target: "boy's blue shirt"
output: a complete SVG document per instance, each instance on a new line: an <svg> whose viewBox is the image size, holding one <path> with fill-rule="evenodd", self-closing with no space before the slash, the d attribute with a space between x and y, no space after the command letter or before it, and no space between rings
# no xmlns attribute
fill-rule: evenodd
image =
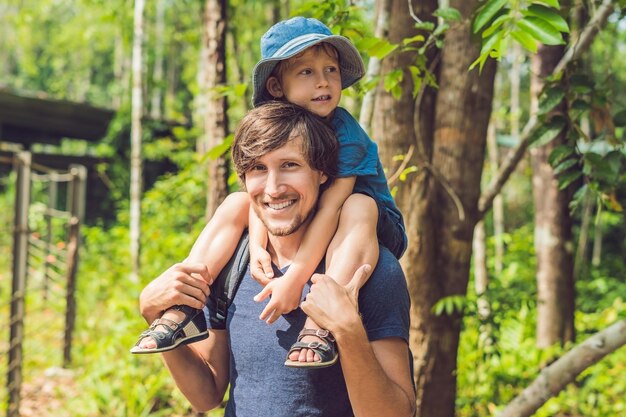
<svg viewBox="0 0 626 417"><path fill-rule="evenodd" d="M378 156L377 144L373 142L354 117L345 109L337 107L333 116L332 123L340 146L338 160L339 177L346 177L355 176L356 179L353 192L367 194L390 211L395 213L404 227L401 213L391 195L383 168Z"/></svg>

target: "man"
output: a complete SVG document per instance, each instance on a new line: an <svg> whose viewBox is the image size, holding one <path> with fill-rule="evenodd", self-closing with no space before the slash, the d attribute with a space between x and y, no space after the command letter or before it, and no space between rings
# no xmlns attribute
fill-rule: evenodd
<svg viewBox="0 0 626 417"><path fill-rule="evenodd" d="M231 390L225 416L253 417L276 416L376 416L410 417L414 414L415 395L413 389L408 346L409 300L405 281L398 261L382 246L378 264L368 281L369 265L360 267L345 288L326 275L316 273L301 308L282 316L271 326L258 319L266 303L257 303L252 299L263 287L247 275L243 280L228 312L226 330L210 329L208 339L163 353L164 360L177 385L197 410L205 411L219 406L229 385ZM277 279L286 271L301 244L315 210L320 193L333 179L336 164L337 144L332 131L323 121L300 107L284 102L272 102L250 111L238 126L232 151L233 161L250 199L250 205L268 230L268 251L272 258ZM184 304L198 309L205 304L210 278L205 264L185 262L173 266L146 287L140 297L141 313L149 323L171 304ZM339 353L339 362L324 369L301 370L283 367L288 350L306 319L306 314L333 334ZM205 308L207 316L215 313Z"/></svg>

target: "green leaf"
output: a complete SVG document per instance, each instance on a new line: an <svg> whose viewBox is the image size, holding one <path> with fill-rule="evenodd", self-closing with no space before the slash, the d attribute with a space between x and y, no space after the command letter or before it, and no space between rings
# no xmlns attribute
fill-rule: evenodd
<svg viewBox="0 0 626 417"><path fill-rule="evenodd" d="M591 108L590 104L586 101L582 99L575 99L570 106L571 110L585 111L589 110Z"/></svg>
<svg viewBox="0 0 626 417"><path fill-rule="evenodd" d="M421 42L425 41L425 37L422 35L417 35L412 37L403 39L403 45L407 45L414 42Z"/></svg>
<svg viewBox="0 0 626 417"><path fill-rule="evenodd" d="M575 181L582 176L582 172L581 172L577 170L573 170L573 171L566 172L566 173L558 177L559 189L562 190L566 188Z"/></svg>
<svg viewBox="0 0 626 417"><path fill-rule="evenodd" d="M481 37L486 38L490 36L494 33L506 22L510 21L512 18L511 16L507 14L503 14L494 20L494 21L483 33Z"/></svg>
<svg viewBox="0 0 626 417"><path fill-rule="evenodd" d="M433 32L434 37L435 36L439 36L446 32L449 28L449 24L448 24L444 22L440 26L439 24Z"/></svg>
<svg viewBox="0 0 626 417"><path fill-rule="evenodd" d="M461 14L457 9L450 7L444 7L436 10L433 14L435 16L440 17L446 21L457 21L462 19L462 15Z"/></svg>
<svg viewBox="0 0 626 417"><path fill-rule="evenodd" d="M613 116L613 120L616 127L622 127L626 126L626 109L620 111Z"/></svg>
<svg viewBox="0 0 626 417"><path fill-rule="evenodd" d="M555 9L560 9L560 6L558 0L538 0L540 1L535 1L532 3L537 4L542 4L546 5Z"/></svg>
<svg viewBox="0 0 626 417"><path fill-rule="evenodd" d="M380 41L367 50L368 55L375 57L381 60L386 56L393 51L398 48L398 44L393 44L385 40L378 40Z"/></svg>
<svg viewBox="0 0 626 417"><path fill-rule="evenodd" d="M534 16L539 18L547 22L560 32L569 33L569 27L565 19L554 9L543 6L537 4L533 4L526 10L522 12L526 16Z"/></svg>
<svg viewBox="0 0 626 417"><path fill-rule="evenodd" d="M565 43L560 32L554 28L551 24L542 19L532 16L521 18L516 23L518 27L528 33L536 39L546 45L559 45Z"/></svg>
<svg viewBox="0 0 626 417"><path fill-rule="evenodd" d="M397 69L392 71L385 76L384 81L384 86L385 90L389 92L393 92L394 87L395 88L402 82L404 73L401 69Z"/></svg>
<svg viewBox="0 0 626 417"><path fill-rule="evenodd" d="M555 175L559 175L564 172L568 170L570 168L574 166L578 163L578 160L573 158L569 158L571 159L567 159L554 168L554 173Z"/></svg>
<svg viewBox="0 0 626 417"><path fill-rule="evenodd" d="M607 154L604 158L607 163L607 165L610 169L614 175L618 175L620 171L623 162L625 158L623 154L619 151L612 151Z"/></svg>
<svg viewBox="0 0 626 417"><path fill-rule="evenodd" d="M419 30L424 30L430 32L435 28L435 24L433 22L423 21L425 22L420 22L415 24L415 28Z"/></svg>
<svg viewBox="0 0 626 417"><path fill-rule="evenodd" d="M559 145L552 150L548 158L549 164L554 167L566 158L574 153L574 149L572 146L564 145Z"/></svg>
<svg viewBox="0 0 626 417"><path fill-rule="evenodd" d="M552 121L539 127L530 140L530 147L534 148L546 145L556 138L557 136L562 130L566 126L566 122L561 118L553 118Z"/></svg>
<svg viewBox="0 0 626 417"><path fill-rule="evenodd" d="M539 105L538 114L541 115L548 113L550 111L560 103L561 103L565 96L565 92L562 88L558 87L552 87L547 90L541 95Z"/></svg>
<svg viewBox="0 0 626 417"><path fill-rule="evenodd" d="M408 174L419 171L417 170L419 169L415 166L412 166L405 168L400 175L399 178L400 181L405 182L407 178Z"/></svg>
<svg viewBox="0 0 626 417"><path fill-rule="evenodd" d="M234 134L230 134L219 144L210 149L207 153L207 157L213 160L217 159L221 156L226 152L227 152L231 145L234 138Z"/></svg>
<svg viewBox="0 0 626 417"><path fill-rule="evenodd" d="M413 65L408 67L411 74L413 83L413 98L416 98L421 88L422 83L421 70L416 66Z"/></svg>
<svg viewBox="0 0 626 417"><path fill-rule="evenodd" d="M511 32L511 36L523 47L530 52L536 53L538 49L537 42L534 38L524 31L517 28Z"/></svg>
<svg viewBox="0 0 626 417"><path fill-rule="evenodd" d="M507 4L508 0L489 0L480 10L478 14L474 20L472 27L472 31L476 33L482 29L503 7Z"/></svg>

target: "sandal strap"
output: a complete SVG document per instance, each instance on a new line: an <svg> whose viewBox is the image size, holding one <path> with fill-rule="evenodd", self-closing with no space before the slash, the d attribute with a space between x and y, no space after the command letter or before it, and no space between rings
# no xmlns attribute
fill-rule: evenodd
<svg viewBox="0 0 626 417"><path fill-rule="evenodd" d="M315 336L323 340L327 343L333 343L336 341L334 337L331 332L325 329L316 329L304 328L299 334L297 340L299 341L306 336Z"/></svg>

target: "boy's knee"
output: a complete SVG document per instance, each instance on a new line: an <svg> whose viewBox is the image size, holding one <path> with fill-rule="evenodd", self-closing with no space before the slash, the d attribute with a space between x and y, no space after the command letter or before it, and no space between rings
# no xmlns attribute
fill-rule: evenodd
<svg viewBox="0 0 626 417"><path fill-rule="evenodd" d="M228 212L232 215L239 216L248 213L249 209L249 195L245 192L235 192L230 194L225 198L223 203L219 206L219 210Z"/></svg>
<svg viewBox="0 0 626 417"><path fill-rule="evenodd" d="M346 217L355 220L368 221L373 222L375 228L378 218L378 207L376 201L371 197L367 195L358 193L354 193L347 198L342 207L341 217Z"/></svg>

